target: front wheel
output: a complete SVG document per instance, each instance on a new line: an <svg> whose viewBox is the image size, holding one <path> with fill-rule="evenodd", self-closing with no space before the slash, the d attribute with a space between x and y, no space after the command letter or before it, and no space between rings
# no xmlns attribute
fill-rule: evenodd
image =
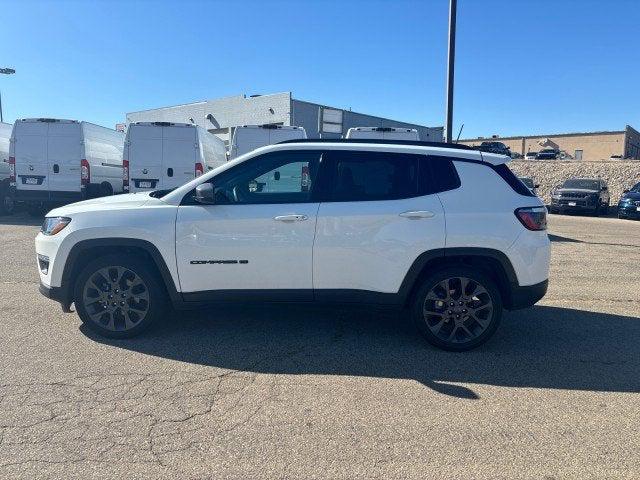
<svg viewBox="0 0 640 480"><path fill-rule="evenodd" d="M74 300L77 312L83 322L87 327L103 336L113 338L126 338L138 335L161 317L164 309L164 299L163 290L152 269L134 255L106 255L91 262L82 270L76 282L74 292Z"/></svg>
<svg viewBox="0 0 640 480"><path fill-rule="evenodd" d="M502 314L502 300L495 282L482 272L470 267L450 267L435 273L423 281L414 298L412 313L415 324L428 341L439 348L454 351L465 351L476 347L484 343L493 335L499 324Z"/></svg>

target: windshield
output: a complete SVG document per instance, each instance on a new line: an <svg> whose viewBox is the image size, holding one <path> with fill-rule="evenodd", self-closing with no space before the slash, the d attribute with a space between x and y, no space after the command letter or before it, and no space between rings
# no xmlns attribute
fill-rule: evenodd
<svg viewBox="0 0 640 480"><path fill-rule="evenodd" d="M583 179L571 179L564 182L563 188L575 188L582 189L599 190L599 181L595 180Z"/></svg>
<svg viewBox="0 0 640 480"><path fill-rule="evenodd" d="M520 180L529 188L534 188L534 183L532 179L531 178L521 177Z"/></svg>

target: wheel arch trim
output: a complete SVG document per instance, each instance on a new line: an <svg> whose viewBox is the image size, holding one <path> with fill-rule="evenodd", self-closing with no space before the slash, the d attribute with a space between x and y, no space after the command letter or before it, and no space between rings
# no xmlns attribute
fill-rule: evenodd
<svg viewBox="0 0 640 480"><path fill-rule="evenodd" d="M67 300L67 304L71 304L73 293L72 283L73 279L73 275L78 273L76 270L77 261L83 253L90 249L104 247L131 248L143 249L149 256L160 274L162 282L166 289L172 303L180 303L182 299L181 295L178 291L171 273L162 255L155 245L149 241L135 238L117 237L110 238L88 239L77 242L71 249L67 257L62 274L61 288L63 291L63 297Z"/></svg>

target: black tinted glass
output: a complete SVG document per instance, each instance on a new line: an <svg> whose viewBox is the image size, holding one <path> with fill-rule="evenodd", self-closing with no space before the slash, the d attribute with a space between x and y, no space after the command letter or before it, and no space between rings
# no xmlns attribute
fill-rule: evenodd
<svg viewBox="0 0 640 480"><path fill-rule="evenodd" d="M361 152L335 151L331 153L333 160L333 179L330 195L330 199L334 201L353 201L384 200L406 198L420 195L419 176L418 172L420 155L416 155L380 152Z"/></svg>

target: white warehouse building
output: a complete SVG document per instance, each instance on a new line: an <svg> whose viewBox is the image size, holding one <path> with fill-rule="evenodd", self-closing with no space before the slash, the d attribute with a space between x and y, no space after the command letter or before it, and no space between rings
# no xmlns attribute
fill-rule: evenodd
<svg viewBox="0 0 640 480"><path fill-rule="evenodd" d="M443 127L428 127L326 106L293 98L291 92L264 95L240 95L180 105L127 113L126 118L127 124L135 122L162 122L191 123L202 127L215 134L228 143L235 127L245 125L255 125L272 124L289 126L293 125L304 127L308 138L339 138L347 133L350 127L388 127L417 129L421 141L443 141Z"/></svg>

